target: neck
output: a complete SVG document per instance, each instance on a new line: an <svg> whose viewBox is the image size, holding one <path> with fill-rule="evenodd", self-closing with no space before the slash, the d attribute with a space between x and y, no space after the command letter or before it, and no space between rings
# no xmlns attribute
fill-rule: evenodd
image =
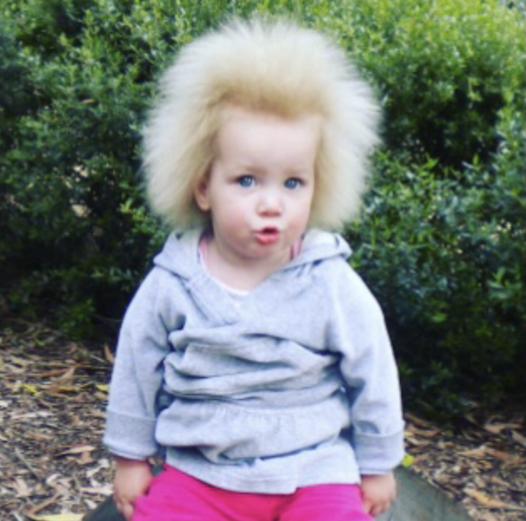
<svg viewBox="0 0 526 521"><path fill-rule="evenodd" d="M228 253L223 251L217 241L212 238L209 244L207 260L207 267L212 276L224 284L235 289L246 291L250 291L267 279L272 273L288 262L289 258L282 255L275 259L239 259L228 255Z"/></svg>

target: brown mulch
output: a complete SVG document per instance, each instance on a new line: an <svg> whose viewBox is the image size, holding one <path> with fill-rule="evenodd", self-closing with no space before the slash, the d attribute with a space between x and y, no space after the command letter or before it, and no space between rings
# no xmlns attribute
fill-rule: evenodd
<svg viewBox="0 0 526 521"><path fill-rule="evenodd" d="M11 325L0 330L0 520L25 520L77 521L111 493L111 461L101 446L111 358L108 348L89 349L82 344L70 341L58 333L41 325L12 321ZM456 430L446 430L407 413L407 449L413 460L411 468L465 507L476 521L513 521L526 520L526 427L524 415L503 411L488 416L475 409Z"/></svg>
<svg viewBox="0 0 526 521"><path fill-rule="evenodd" d="M513 413L509 411L503 411L484 414L476 409L471 413L467 414L465 419L455 431L441 428L406 412L406 450L412 457L412 468L429 482L438 487L457 502L462 504L473 519L480 521L513 521L526 520L526 462L525 411Z"/></svg>

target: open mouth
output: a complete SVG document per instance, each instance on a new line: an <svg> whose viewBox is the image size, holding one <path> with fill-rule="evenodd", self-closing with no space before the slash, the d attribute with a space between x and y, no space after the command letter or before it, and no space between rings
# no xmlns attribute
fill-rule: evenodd
<svg viewBox="0 0 526 521"><path fill-rule="evenodd" d="M279 236L279 232L278 228L274 227L266 227L256 232L256 238L257 242L264 245L273 244L278 240Z"/></svg>

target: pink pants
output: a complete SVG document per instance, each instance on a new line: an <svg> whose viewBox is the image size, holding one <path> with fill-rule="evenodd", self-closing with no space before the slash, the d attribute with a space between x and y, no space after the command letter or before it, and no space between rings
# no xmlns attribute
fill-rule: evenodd
<svg viewBox="0 0 526 521"><path fill-rule="evenodd" d="M338 484L309 486L301 488L292 494L263 494L232 492L209 485L170 467L165 466L165 471L154 479L147 495L139 498L135 501L133 521L326 521L370 521L374 519L364 512L359 486Z"/></svg>

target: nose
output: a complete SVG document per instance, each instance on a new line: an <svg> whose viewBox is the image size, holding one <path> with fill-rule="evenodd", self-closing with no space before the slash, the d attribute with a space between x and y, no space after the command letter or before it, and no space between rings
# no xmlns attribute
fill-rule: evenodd
<svg viewBox="0 0 526 521"><path fill-rule="evenodd" d="M260 215L265 216L276 216L281 214L282 210L282 202L280 197L278 193L274 190L269 189L262 192L258 201L257 211Z"/></svg>

